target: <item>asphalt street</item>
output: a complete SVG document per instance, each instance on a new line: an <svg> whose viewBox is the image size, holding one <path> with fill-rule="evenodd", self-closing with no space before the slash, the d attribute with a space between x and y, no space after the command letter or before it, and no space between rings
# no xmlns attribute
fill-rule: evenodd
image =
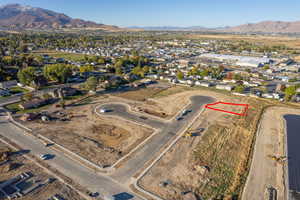
<svg viewBox="0 0 300 200"><path fill-rule="evenodd" d="M156 128L161 130L154 136L144 145L131 155L129 159L119 168L111 175L112 178L122 183L126 183L129 182L131 177L135 175L145 164L145 163L153 158L156 153L160 151L163 146L176 137L177 133L191 121L200 111L205 104L213 102L214 100L213 98L205 96L193 96L191 99L191 103L186 109L191 111L184 116L180 121L175 119L170 122L162 122L158 120L154 119L149 119L143 120L139 116L128 112L127 107L121 104L114 104L104 105L98 109L104 108L112 111L103 114L108 115L115 115L124 118L128 120L132 120L155 127Z"/></svg>
<svg viewBox="0 0 300 200"><path fill-rule="evenodd" d="M60 152L51 149L46 147L39 141L34 137L28 134L26 134L16 126L9 122L3 117L0 117L0 134L8 138L26 150L30 150L30 153L38 157L42 154L54 154L55 156L53 159L45 161L51 166L55 168L81 185L86 188L93 192L98 192L102 195L110 196L118 194L125 193L130 194L128 195L133 197L127 199L138 200L143 199L138 197L133 194L124 186L111 179L111 178L104 175L97 174L93 171L81 165L77 162L71 159Z"/></svg>
<svg viewBox="0 0 300 200"><path fill-rule="evenodd" d="M3 98L0 99L0 106L3 106L14 103L21 101L21 97L23 94L24 93L20 93L18 94ZM66 84L58 85L55 87L50 88L46 88L41 90L34 91L33 94L38 95L44 95L42 94L48 93L55 90L56 89L62 87L68 87L76 85L78 85L78 83L68 83Z"/></svg>
<svg viewBox="0 0 300 200"><path fill-rule="evenodd" d="M113 111L103 114L108 115L115 115L122 118L151 126L159 130L159 132L152 137L143 145L130 155L129 159L123 163L124 164L109 176L97 173L66 156L61 152L47 147L34 137L29 134L25 134L24 131L7 121L6 117L0 115L0 134L10 139L24 149L30 150L32 154L38 157L42 154L54 154L55 158L45 161L50 165L58 170L92 192L97 192L103 195L108 196L119 195L121 200L136 200L141 198L133 194L127 186L133 175L145 166L146 162L154 158L154 155L160 151L164 145L175 138L178 132L188 125L188 122L192 121L198 114L205 104L213 102L214 99L204 96L195 96L191 98L191 104L185 109L190 110L181 120L174 120L167 122L149 117L144 118L139 115L128 112L127 107L122 104L113 103L104 105L99 108L105 108Z"/></svg>

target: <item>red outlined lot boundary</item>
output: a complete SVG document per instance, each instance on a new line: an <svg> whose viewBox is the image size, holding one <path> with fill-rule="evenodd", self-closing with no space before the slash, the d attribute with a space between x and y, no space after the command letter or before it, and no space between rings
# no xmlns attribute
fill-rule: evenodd
<svg viewBox="0 0 300 200"><path fill-rule="evenodd" d="M206 103L205 108L217 111L228 113L241 116L245 116L247 111L249 107L249 104L238 104L234 103L224 102L218 101L220 102L216 102L211 104L207 104ZM212 106L219 105L217 104L222 104L235 106L239 106L244 107L241 113L234 112L226 110L216 108L210 107Z"/></svg>

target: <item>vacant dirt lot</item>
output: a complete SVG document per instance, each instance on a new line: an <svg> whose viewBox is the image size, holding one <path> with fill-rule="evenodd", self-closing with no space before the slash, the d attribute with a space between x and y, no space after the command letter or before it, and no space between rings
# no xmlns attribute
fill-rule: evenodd
<svg viewBox="0 0 300 200"><path fill-rule="evenodd" d="M52 120L48 122L41 122L41 120L37 120L32 122L26 122L25 125L33 129L35 133L43 135L74 152L75 152L93 162L103 166L111 165L120 158L127 153L139 143L152 134L152 130L118 119L106 117L100 117L93 113L95 107L99 103L90 103L72 107L50 115L54 118L66 118L66 121L56 120Z"/></svg>
<svg viewBox="0 0 300 200"><path fill-rule="evenodd" d="M51 177L40 168L34 164L23 157L21 152L13 152L6 146L0 142L0 157L2 158L0 162L0 183L21 174L25 172L30 172L34 175L33 178L36 181L40 181L41 183L48 180L48 179L53 177ZM47 184L37 189L23 197L18 199L22 200L43 199L47 199L56 194L57 194L66 199L83 200L76 192L67 186L57 180L51 183L47 183ZM3 156L3 152L9 152L8 157L7 156L8 161L3 163L1 162L5 160Z"/></svg>
<svg viewBox="0 0 300 200"><path fill-rule="evenodd" d="M200 95L209 95L214 97L219 101L226 101L238 103L247 103L251 105L246 117L242 117L210 110L205 110L196 122L192 126L191 131L197 133L190 137L181 138L177 144L144 176L140 182L141 186L147 190L157 194L169 200L177 200L184 199L180 192L192 191L196 194L206 199L214 198L219 199L225 199L240 198L241 191L246 179L249 166L249 157L251 153L251 146L255 135L255 131L260 115L265 104L256 99L252 99L243 97L229 96L209 91L195 90L183 92L155 99L159 105L163 107L170 113L176 113L177 110L188 102L189 96L197 94ZM199 128L204 128L205 132L199 133Z"/></svg>
<svg viewBox="0 0 300 200"><path fill-rule="evenodd" d="M170 118L177 114L184 107L190 103L190 97L196 95L201 95L206 96L204 95L215 97L219 101L226 101L236 103L241 103L242 97L236 96L230 96L217 92L211 91L208 89L203 90L198 88L194 88L181 86L174 86L164 90L150 97L146 101L134 104L133 106L138 110L149 110L154 111L161 114L163 113L165 118ZM237 107L233 109L238 109ZM147 113L150 114L152 113Z"/></svg>
<svg viewBox="0 0 300 200"><path fill-rule="evenodd" d="M216 34L208 35L210 34L205 35L197 34L192 34L188 36L187 37L195 39L212 39L231 40L236 40L238 41L243 40L251 42L257 42L262 43L266 45L285 45L292 48L300 48L300 41L298 38L285 36L267 36L257 35L253 36L245 35L232 35L228 34L222 35Z"/></svg>
<svg viewBox="0 0 300 200"><path fill-rule="evenodd" d="M118 93L113 95L120 97L131 100L138 101L145 101L149 98L166 89L163 88L153 87L149 87L151 88L141 88L136 90L124 92Z"/></svg>

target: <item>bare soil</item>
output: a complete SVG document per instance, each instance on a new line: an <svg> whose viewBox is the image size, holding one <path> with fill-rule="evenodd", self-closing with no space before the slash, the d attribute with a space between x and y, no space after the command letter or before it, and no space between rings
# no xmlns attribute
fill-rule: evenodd
<svg viewBox="0 0 300 200"><path fill-rule="evenodd" d="M70 150L97 164L104 166L109 166L126 154L138 144L151 135L152 130L125 121L120 119L99 116L93 113L96 104L82 104L84 105L75 106L61 111L70 121L64 121L54 120L47 122L41 122L41 120L37 120L32 122L26 122L25 125L32 129L36 134L40 134L47 137L52 140ZM110 101L107 98L106 102Z"/></svg>
<svg viewBox="0 0 300 200"><path fill-rule="evenodd" d="M118 97L120 97L131 100L138 101L145 101L149 98L166 89L163 88L153 87L141 88L131 91L123 92L115 94L114 95Z"/></svg>
<svg viewBox="0 0 300 200"><path fill-rule="evenodd" d="M196 132L200 128L204 128L205 132L201 132L199 136L195 135L191 137L182 137L173 147L140 181L140 185L147 190L169 200L179 200L183 199L182 192L192 191L199 196L205 199L215 198L218 199L229 199L236 198L240 199L240 194L246 179L249 168L249 160L251 152L251 146L253 142L257 123L263 108L265 104L256 99L226 95L206 90L192 90L154 99L158 105L165 109L166 113L175 113L181 108L188 103L190 95L207 95L215 97L217 101L227 101L237 103L247 103L251 105L246 117L237 116L211 110L205 110L192 126L191 130ZM164 181L170 183L165 187L160 184Z"/></svg>
<svg viewBox="0 0 300 200"><path fill-rule="evenodd" d="M132 105L138 110L150 110L154 111L158 113L164 113L164 118L169 119L174 116L187 105L190 103L190 97L195 95L210 96L215 97L216 101L222 101L236 103L243 103L242 98L244 97L229 95L225 95L219 92L211 91L208 89L202 90L204 89L195 88L180 86L173 86L158 93L145 101L138 104ZM236 107L232 109L240 109ZM152 114L151 112L146 114Z"/></svg>

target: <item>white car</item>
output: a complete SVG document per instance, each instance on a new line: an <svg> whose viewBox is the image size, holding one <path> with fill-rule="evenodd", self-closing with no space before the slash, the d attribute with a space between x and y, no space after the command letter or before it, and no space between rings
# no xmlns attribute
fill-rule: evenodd
<svg viewBox="0 0 300 200"><path fill-rule="evenodd" d="M44 154L40 155L40 157L42 160L46 160L48 156L46 155L48 154Z"/></svg>
<svg viewBox="0 0 300 200"><path fill-rule="evenodd" d="M104 113L108 112L108 110L103 108L101 110L100 108L100 113Z"/></svg>
<svg viewBox="0 0 300 200"><path fill-rule="evenodd" d="M51 159L55 157L55 155L51 154L43 154L39 156L41 157L40 158L43 160L47 160Z"/></svg>

